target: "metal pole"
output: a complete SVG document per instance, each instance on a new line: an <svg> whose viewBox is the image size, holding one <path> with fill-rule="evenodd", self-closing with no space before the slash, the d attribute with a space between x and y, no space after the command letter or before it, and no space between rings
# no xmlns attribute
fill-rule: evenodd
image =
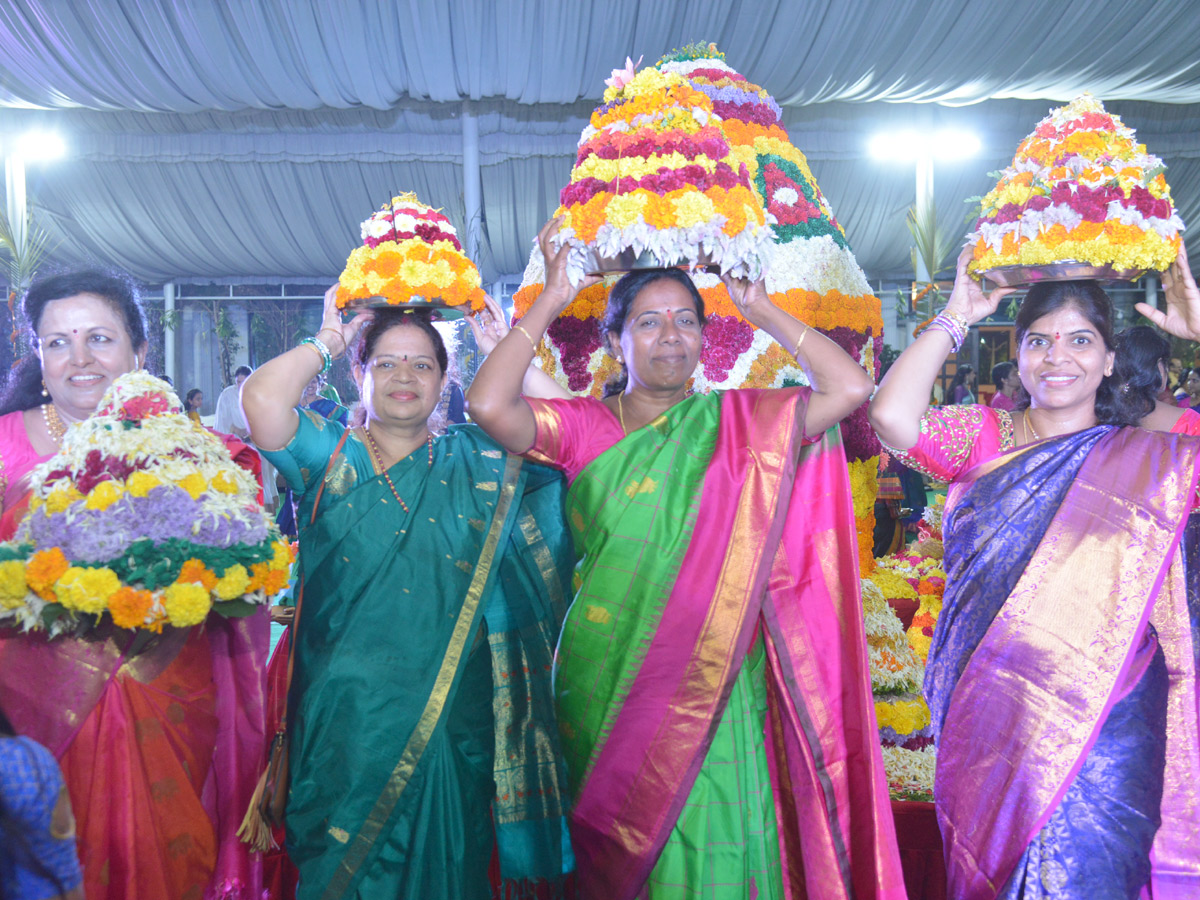
<svg viewBox="0 0 1200 900"><path fill-rule="evenodd" d="M176 385L182 386L176 370L176 337L174 328L166 327L165 322L172 320L175 309L176 291L176 286L172 281L163 285L164 309L164 372L170 376Z"/></svg>
<svg viewBox="0 0 1200 900"><path fill-rule="evenodd" d="M479 130L478 119L469 101L464 100L462 107L463 164L465 231L463 245L467 256L478 265L482 217L482 195L479 150Z"/></svg>
<svg viewBox="0 0 1200 900"><path fill-rule="evenodd" d="M923 151L917 160L916 173L916 212L919 220L926 221L926 214L933 208L934 198L934 161L931 153ZM918 283L927 284L932 280L924 261L918 253L916 263L916 279Z"/></svg>

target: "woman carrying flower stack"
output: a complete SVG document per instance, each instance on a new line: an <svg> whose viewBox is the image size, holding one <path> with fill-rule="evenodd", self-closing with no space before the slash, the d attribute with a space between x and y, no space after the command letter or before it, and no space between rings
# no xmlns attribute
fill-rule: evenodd
<svg viewBox="0 0 1200 900"><path fill-rule="evenodd" d="M266 614L230 619L216 616L203 627L219 576L203 565L188 574L164 552L148 552L143 567L163 564L168 583L153 594L122 580L110 564L95 564L131 534L122 522L175 520L181 536L191 534L195 519L185 512L191 500L180 488L157 516L132 516L129 504L154 504L145 494L163 485L154 477L98 452L97 465L73 482L65 470L31 479L35 466L56 456L65 462L75 434L96 424L98 404L121 378L144 378L168 392L168 386L139 372L147 349L144 315L130 279L102 272L83 271L39 279L28 290L20 309L35 352L11 375L0 417L0 455L3 461L5 539L20 527L49 546L29 556L13 543L0 549L0 704L19 731L49 748L59 761L75 814L86 896L91 900L137 897L258 897L260 866L235 837L253 786L263 747L263 680L267 635ZM48 639L45 619L31 611L30 595L39 607L55 606L58 626L68 619L83 628L104 618L81 637L68 634ZM31 490L32 483L58 474L63 486L42 496ZM221 445L177 415L188 440ZM69 508L80 514L80 520L63 519ZM233 594L246 593L249 577ZM160 603L164 615L150 624Z"/></svg>
<svg viewBox="0 0 1200 900"><path fill-rule="evenodd" d="M1018 369L1031 406L1016 413L982 406L928 408L924 400L950 351L958 348L970 325L993 313L1006 288L985 295L967 273L970 247L961 257L948 307L895 362L872 402L871 419L882 440L908 465L952 483L944 524L945 595L926 670L925 690L939 744L935 790L951 895L966 900L1041 897L1081 898L1192 897L1200 893L1197 727L1197 614L1188 584L1200 557L1200 542L1190 521L1200 469L1200 440L1130 428L1145 411L1131 407L1113 372L1115 348L1110 300L1095 281L1042 282L1029 289L1017 316ZM1170 333L1193 341L1200 336L1200 297L1183 249L1164 279L1169 312L1137 307Z"/></svg>
<svg viewBox="0 0 1200 900"><path fill-rule="evenodd" d="M254 436L299 496L301 598L296 616L294 670L290 694L290 789L286 811L287 851L299 870L298 898L491 897L488 865L497 846L502 876L509 882L542 882L560 890L573 862L565 836L565 787L549 685L551 660L574 558L562 527L562 487L557 473L511 456L471 425L435 437L428 422L442 394L448 363L446 348L426 313L401 307L380 309L341 322L336 287L327 292L324 323L316 336L262 366L246 383L241 397ZM305 387L332 359L348 351L365 419L350 429L298 405Z"/></svg>
<svg viewBox="0 0 1200 900"><path fill-rule="evenodd" d="M573 792L572 833L583 896L611 900L651 897L902 897L904 893L875 727L857 584L854 523L844 458L832 427L870 394L870 378L843 350L772 305L761 282L726 280L730 295L746 318L794 352L815 387L688 395L687 384L698 363L704 324L703 302L687 274L674 268L629 273L611 291L605 327L611 353L623 364L627 379L605 399L531 400L521 397L521 376L546 328L587 283L568 280L568 244L554 250L555 218L538 235L547 273L545 288L519 324L492 352L467 393L470 415L507 448L563 469L571 483L566 513L582 558L575 595L557 652L555 690Z"/></svg>

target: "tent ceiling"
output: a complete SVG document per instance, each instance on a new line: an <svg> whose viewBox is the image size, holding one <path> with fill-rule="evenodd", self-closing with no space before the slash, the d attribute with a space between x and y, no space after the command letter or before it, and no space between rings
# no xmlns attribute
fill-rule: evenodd
<svg viewBox="0 0 1200 900"><path fill-rule="evenodd" d="M804 151L870 277L904 277L909 267L903 213L913 200L913 170L871 160L864 149L869 135L888 126L971 127L985 142L980 159L937 167L936 188L940 217L954 232L963 231L964 198L989 189L988 171L1001 167L1046 109L1086 89L1101 97L1163 159L1185 222L1200 214L1200 57L1193 40L1200 3L1011 0L1004 4L942 0L845 0L838 4L752 0L569 0L415 0L403 3L335 0L142 0L8 1L0 6L0 133L51 124L68 138L69 159L29 170L30 189L62 243L55 256L67 264L96 259L122 266L149 280L324 280L338 273L363 218L394 190L412 189L462 224L462 100L478 115L486 234L480 263L486 279L521 271L536 227L552 211L570 170L577 138L610 70L632 53L650 63L672 48L696 39L717 40L732 65L769 90L781 104L792 140Z"/></svg>

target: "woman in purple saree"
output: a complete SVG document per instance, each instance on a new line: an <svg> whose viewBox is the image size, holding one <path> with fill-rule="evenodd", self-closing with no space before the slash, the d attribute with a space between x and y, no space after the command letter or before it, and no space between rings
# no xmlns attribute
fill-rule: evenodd
<svg viewBox="0 0 1200 900"><path fill-rule="evenodd" d="M925 410L916 398L924 384L931 385L962 330L994 310L1005 289L986 296L966 275L964 254L944 322L936 322L899 358L877 393L871 412L874 426L905 463L952 484L945 523L946 596L929 657L925 689L939 739L935 792L946 857L949 893L958 899L1200 897L1200 743L1197 739L1198 526L1189 524L1200 467L1200 441L1122 426L1137 421L1113 379L1112 304L1095 282L1043 283L1031 288L1017 317L1018 368L1032 405L1014 413L974 406ZM1177 335L1195 339L1200 329L1200 298L1182 253L1165 283L1173 310L1158 321Z"/></svg>

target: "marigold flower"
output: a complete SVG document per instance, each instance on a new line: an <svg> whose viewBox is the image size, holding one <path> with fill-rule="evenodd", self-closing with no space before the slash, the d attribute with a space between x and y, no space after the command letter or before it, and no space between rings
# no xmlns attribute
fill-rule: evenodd
<svg viewBox="0 0 1200 900"><path fill-rule="evenodd" d="M193 499L197 499L207 491L207 482L203 475L198 472L193 472L188 475L177 483L179 487L183 488Z"/></svg>
<svg viewBox="0 0 1200 900"><path fill-rule="evenodd" d="M105 568L97 568L69 567L57 581L56 592L58 601L69 609L91 614L98 614L104 611L110 598L121 586L120 580L112 570Z"/></svg>
<svg viewBox="0 0 1200 900"><path fill-rule="evenodd" d="M22 605L29 591L29 587L26 580L26 572L25 563L20 560L9 560L0 563L0 608L13 609Z"/></svg>
<svg viewBox="0 0 1200 900"><path fill-rule="evenodd" d="M227 568L224 575L215 583L215 592L220 599L226 601L235 599L248 593L250 582L250 574L242 564L236 564Z"/></svg>
<svg viewBox="0 0 1200 900"><path fill-rule="evenodd" d="M88 494L85 503L85 507L90 510L104 510L119 500L123 493L120 485L112 481L103 481L95 485Z"/></svg>
<svg viewBox="0 0 1200 900"><path fill-rule="evenodd" d="M218 581L216 574L206 567L199 559L191 558L184 563L176 580L177 583L194 583L202 585L206 590L211 591L215 588Z"/></svg>
<svg viewBox="0 0 1200 900"><path fill-rule="evenodd" d="M178 582L167 587L163 593L163 602L170 623L178 627L186 627L202 623L211 609L212 603L209 590L198 584Z"/></svg>
<svg viewBox="0 0 1200 900"><path fill-rule="evenodd" d="M29 586L44 599L54 600L52 587L71 565L59 548L55 547L47 550L35 552L29 559L26 565L26 579Z"/></svg>
<svg viewBox="0 0 1200 900"><path fill-rule="evenodd" d="M141 498L147 496L151 490L163 484L156 476L144 471L134 471L126 480L125 489L131 496Z"/></svg>
<svg viewBox="0 0 1200 900"><path fill-rule="evenodd" d="M116 626L130 629L143 627L153 605L153 595L150 591L140 590L127 586L122 586L108 599L108 610Z"/></svg>

